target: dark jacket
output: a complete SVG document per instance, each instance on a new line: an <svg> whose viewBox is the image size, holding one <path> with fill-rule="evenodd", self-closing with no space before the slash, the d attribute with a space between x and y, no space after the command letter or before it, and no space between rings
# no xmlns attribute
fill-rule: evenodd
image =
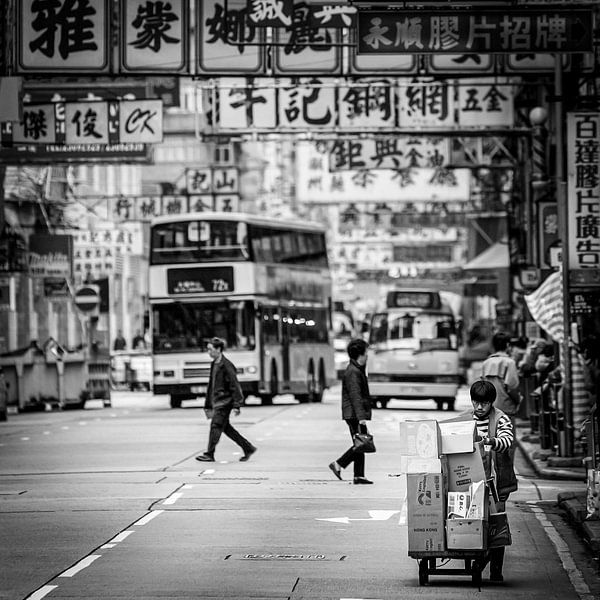
<svg viewBox="0 0 600 600"><path fill-rule="evenodd" d="M360 365L354 360L350 360L342 379L342 419L371 420L371 401L365 367Z"/></svg>
<svg viewBox="0 0 600 600"><path fill-rule="evenodd" d="M236 369L232 362L223 356L219 363L212 362L210 372L209 381L205 403L205 407L214 409L223 408L240 408L243 402L243 394L236 373Z"/></svg>

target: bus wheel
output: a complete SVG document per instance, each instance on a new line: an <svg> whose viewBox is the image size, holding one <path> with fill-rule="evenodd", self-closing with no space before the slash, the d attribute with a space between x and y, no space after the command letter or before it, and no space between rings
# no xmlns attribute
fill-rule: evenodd
<svg viewBox="0 0 600 600"><path fill-rule="evenodd" d="M324 379L322 369L320 370L319 377L315 377L314 368L309 375L308 387L309 391L308 396L308 402L322 402L322 398L324 393Z"/></svg>
<svg viewBox="0 0 600 600"><path fill-rule="evenodd" d="M272 405L274 396L278 394L278 383L277 370L274 362L271 369L270 388L270 393L260 395L262 405Z"/></svg>
<svg viewBox="0 0 600 600"><path fill-rule="evenodd" d="M389 398L385 397L381 397L379 400L380 405L382 409L386 409L389 401Z"/></svg>
<svg viewBox="0 0 600 600"><path fill-rule="evenodd" d="M435 401L437 409L437 410L442 411L444 406L444 399L442 398L436 398Z"/></svg>
<svg viewBox="0 0 600 600"><path fill-rule="evenodd" d="M447 401L447 410L450 411L454 411L455 407L455 398L448 398Z"/></svg>
<svg viewBox="0 0 600 600"><path fill-rule="evenodd" d="M183 398L179 395L171 394L170 397L170 407L173 408L181 408Z"/></svg>

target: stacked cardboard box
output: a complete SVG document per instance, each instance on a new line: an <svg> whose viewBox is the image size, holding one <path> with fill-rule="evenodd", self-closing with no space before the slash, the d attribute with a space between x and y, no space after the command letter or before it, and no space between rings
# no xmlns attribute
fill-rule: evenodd
<svg viewBox="0 0 600 600"><path fill-rule="evenodd" d="M407 497L408 549L413 552L426 551L440 552L445 550L446 469L441 458L441 439L437 420L424 420L422 421L405 421L400 423L400 432L401 468L407 479Z"/></svg>
<svg viewBox="0 0 600 600"><path fill-rule="evenodd" d="M486 543L489 496L487 489L482 444L476 441L476 427L474 421L458 421L454 422L440 422L442 445L442 451L446 457L448 490L448 516L446 522L447 550L485 549Z"/></svg>

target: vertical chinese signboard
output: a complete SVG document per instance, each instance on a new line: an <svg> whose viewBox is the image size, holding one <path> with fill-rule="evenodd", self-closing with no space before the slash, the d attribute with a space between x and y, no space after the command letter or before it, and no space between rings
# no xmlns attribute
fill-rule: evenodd
<svg viewBox="0 0 600 600"><path fill-rule="evenodd" d="M600 112L576 112L568 114L567 123L568 200L568 216L569 266L570 270L600 269Z"/></svg>

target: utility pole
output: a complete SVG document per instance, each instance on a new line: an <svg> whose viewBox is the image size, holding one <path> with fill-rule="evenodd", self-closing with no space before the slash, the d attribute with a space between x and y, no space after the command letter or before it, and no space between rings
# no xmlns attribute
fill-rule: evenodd
<svg viewBox="0 0 600 600"><path fill-rule="evenodd" d="M572 390L571 382L572 376L570 343L571 333L570 303L569 288L569 252L568 225L569 219L567 197L567 184L565 180L564 132L563 75L562 58L560 54L555 54L554 81L554 90L555 142L556 146L555 159L555 184L558 215L559 236L561 241L561 272L563 307L563 325L562 356L564 376L562 386L562 390L564 421L564 444L559 443L560 456L573 457L574 449Z"/></svg>

